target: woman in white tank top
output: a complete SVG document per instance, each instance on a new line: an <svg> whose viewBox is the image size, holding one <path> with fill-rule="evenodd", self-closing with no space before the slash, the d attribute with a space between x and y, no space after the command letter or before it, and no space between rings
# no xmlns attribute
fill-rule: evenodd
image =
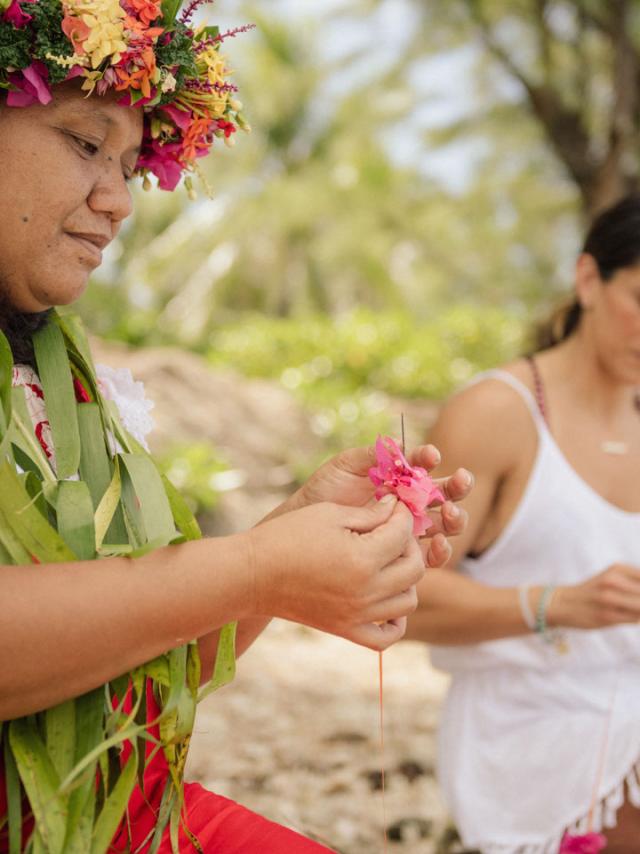
<svg viewBox="0 0 640 854"><path fill-rule="evenodd" d="M488 854L557 854L564 835L600 831L607 836L607 854L640 852L640 468L640 411L635 389L640 386L640 197L630 197L602 214L593 225L576 266L576 299L563 319L560 341L537 355L480 376L445 405L432 436L449 465L465 464L476 475L476 487L465 505L470 518L467 531L457 542L448 568L430 571L421 585L419 611L411 618L408 636L431 643L433 663L453 675L439 735L439 774L445 797L465 844Z"/></svg>

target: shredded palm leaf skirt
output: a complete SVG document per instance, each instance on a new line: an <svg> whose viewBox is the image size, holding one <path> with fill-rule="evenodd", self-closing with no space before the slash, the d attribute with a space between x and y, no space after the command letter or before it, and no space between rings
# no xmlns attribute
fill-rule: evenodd
<svg viewBox="0 0 640 854"><path fill-rule="evenodd" d="M200 529L184 501L144 449L123 427L114 404L101 395L85 334L77 318L54 314L48 324L33 336L34 351L55 453L53 467L34 431L23 387L12 387L13 358L7 340L0 332L0 565L29 565L124 556L134 558L157 548L200 538ZM4 837L10 854L26 851L35 854L104 854L115 836L128 836L126 810L137 782L142 787L145 770L160 758L167 771L157 819L144 844L149 852L157 851L168 828L173 851L177 853L179 835L187 834L196 851L200 846L183 822L183 774L197 701L233 678L235 667L235 623L223 627L211 683L200 689L200 663L196 641L179 647L83 695L37 713L0 723L0 785L3 765L7 806L0 801L0 843Z"/></svg>

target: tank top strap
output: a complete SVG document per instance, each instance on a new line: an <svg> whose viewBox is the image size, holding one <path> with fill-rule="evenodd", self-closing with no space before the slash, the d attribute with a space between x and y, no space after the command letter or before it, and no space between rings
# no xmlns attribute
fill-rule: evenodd
<svg viewBox="0 0 640 854"><path fill-rule="evenodd" d="M511 387L521 398L527 406L531 414L539 433L546 433L546 423L534 396L524 383L515 377L510 372L501 369L488 370L476 375L467 385L467 387L487 379L494 379L503 382Z"/></svg>

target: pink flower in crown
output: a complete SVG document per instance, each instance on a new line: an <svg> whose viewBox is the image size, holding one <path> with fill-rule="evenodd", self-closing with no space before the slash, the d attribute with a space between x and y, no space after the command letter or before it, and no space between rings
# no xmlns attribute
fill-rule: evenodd
<svg viewBox="0 0 640 854"><path fill-rule="evenodd" d="M607 844L606 838L601 833L590 832L590 833L574 836L565 834L560 845L559 854L597 854L605 848Z"/></svg>
<svg viewBox="0 0 640 854"><path fill-rule="evenodd" d="M182 175L183 165L179 159L182 148L182 143L171 143L159 144L157 140L153 140L150 146L145 139L142 153L139 157L136 165L136 169L147 169L157 177L161 189L172 191L177 186Z"/></svg>
<svg viewBox="0 0 640 854"><path fill-rule="evenodd" d="M169 117L176 127L183 131L187 131L193 119L193 115L191 111L188 111L171 104L164 104L160 109Z"/></svg>
<svg viewBox="0 0 640 854"><path fill-rule="evenodd" d="M48 83L48 69L43 62L36 60L28 67L18 72L8 74L9 81L14 88L7 93L7 106L23 107L38 103L46 105L53 99Z"/></svg>
<svg viewBox="0 0 640 854"><path fill-rule="evenodd" d="M32 20L32 16L23 11L18 0L12 0L2 15L2 20L12 24L16 29L20 29L27 25ZM37 2L37 0L22 0L22 2L29 3Z"/></svg>
<svg viewBox="0 0 640 854"><path fill-rule="evenodd" d="M96 90L99 95L104 95L111 87L116 85L118 81L117 74L113 68L107 68L104 72L100 80L96 84Z"/></svg>
<svg viewBox="0 0 640 854"><path fill-rule="evenodd" d="M70 69L65 78L65 82L76 78L84 75L85 71L83 67L79 65L75 65Z"/></svg>
<svg viewBox="0 0 640 854"><path fill-rule="evenodd" d="M369 477L376 488L375 493L377 500L388 494L393 494L408 507L414 518L413 532L415 536L422 536L432 524L427 514L427 508L436 501L444 501L444 496L424 468L411 466L396 443L390 437L378 437L375 448L376 452L377 465L369 470Z"/></svg>

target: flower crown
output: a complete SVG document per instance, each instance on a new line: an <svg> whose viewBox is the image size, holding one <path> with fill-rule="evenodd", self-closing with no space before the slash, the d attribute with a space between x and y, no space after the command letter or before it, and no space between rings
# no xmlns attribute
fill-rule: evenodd
<svg viewBox="0 0 640 854"><path fill-rule="evenodd" d="M235 95L237 88L227 80L230 73L220 49L224 39L250 28L243 27L221 34L216 26L193 27L190 20L198 7L209 0L191 0L178 17L181 0L0 0L0 88L7 90L7 106L27 106L34 103L46 104L52 99L51 86L75 78L82 78L82 90L101 94L111 90L122 93L121 104L142 107L145 116L142 148L135 170L149 186L149 172L155 175L161 188L173 191L183 174L194 171L197 159L207 154L217 137L232 145L237 128L249 130ZM190 176L184 181L191 192Z"/></svg>

